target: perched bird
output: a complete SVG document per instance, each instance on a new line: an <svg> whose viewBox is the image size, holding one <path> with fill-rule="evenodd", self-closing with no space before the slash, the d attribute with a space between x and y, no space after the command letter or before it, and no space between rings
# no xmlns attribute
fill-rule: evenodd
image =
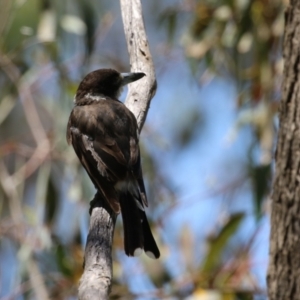
<svg viewBox="0 0 300 300"><path fill-rule="evenodd" d="M148 205L142 173L140 156L138 128L136 119L132 112L118 99L124 85L144 77L145 73L120 73L112 69L99 69L88 74L79 85L74 99L75 105L70 115L67 127L67 140L73 147L79 159L99 193L109 204L114 212L122 214L124 230L124 243L125 253L129 256L137 256L144 250L147 255L152 258L158 258L160 253L152 234L145 213L145 209Z"/></svg>

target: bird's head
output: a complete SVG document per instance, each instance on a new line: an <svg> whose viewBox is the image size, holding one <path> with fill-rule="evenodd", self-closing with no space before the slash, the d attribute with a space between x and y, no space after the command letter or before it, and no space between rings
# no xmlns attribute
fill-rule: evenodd
<svg viewBox="0 0 300 300"><path fill-rule="evenodd" d="M123 87L127 84L135 81L145 76L145 73L120 73L115 70L111 69L98 69L86 75L84 79L80 83L76 93L75 100L76 105L81 101L88 96L92 99L97 99L97 97L109 97L115 99L117 99L121 92Z"/></svg>

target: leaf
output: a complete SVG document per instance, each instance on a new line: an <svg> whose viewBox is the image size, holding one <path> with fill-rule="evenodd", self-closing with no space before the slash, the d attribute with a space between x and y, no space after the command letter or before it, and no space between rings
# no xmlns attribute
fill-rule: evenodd
<svg viewBox="0 0 300 300"><path fill-rule="evenodd" d="M5 53L17 48L21 47L24 41L28 39L28 36L32 36L36 33L41 7L39 0L28 0L26 1L15 1L14 9L11 15L12 15L9 22L11 24L8 29L5 35L3 44Z"/></svg>
<svg viewBox="0 0 300 300"><path fill-rule="evenodd" d="M267 165L254 166L251 170L251 175L253 190L254 196L254 200L255 214L258 221L260 219L262 215L262 211L261 207L265 197L268 193L270 188L271 172L271 165L269 164Z"/></svg>
<svg viewBox="0 0 300 300"><path fill-rule="evenodd" d="M83 20L86 26L86 32L87 46L88 54L91 54L93 50L94 44L95 35L98 22L98 18L95 10L92 6L92 4L87 1L83 0L79 1L78 0L79 10L80 12Z"/></svg>
<svg viewBox="0 0 300 300"><path fill-rule="evenodd" d="M253 300L254 298L254 297L253 293L249 292L240 292L236 294L236 298L234 299L239 300Z"/></svg>
<svg viewBox="0 0 300 300"><path fill-rule="evenodd" d="M11 95L7 95L3 97L0 103L0 124L3 122L10 113L15 106L16 102L16 98Z"/></svg>
<svg viewBox="0 0 300 300"><path fill-rule="evenodd" d="M169 43L173 43L176 30L177 26L178 13L177 9L173 8L169 8L165 10L164 10L160 16L159 19L159 24L162 25L166 24L168 39Z"/></svg>
<svg viewBox="0 0 300 300"><path fill-rule="evenodd" d="M65 15L63 16L62 16L60 24L63 29L68 32L79 35L83 35L85 34L87 29L86 26L86 25L78 16L74 15Z"/></svg>
<svg viewBox="0 0 300 300"><path fill-rule="evenodd" d="M56 38L56 29L57 31L56 24L56 16L55 11L49 9L42 12L40 18L37 30L37 37L40 41L45 42L54 42Z"/></svg>
<svg viewBox="0 0 300 300"><path fill-rule="evenodd" d="M64 246L60 244L59 243L56 249L56 260L59 268L62 273L67 277L72 277L72 265L67 252Z"/></svg>
<svg viewBox="0 0 300 300"><path fill-rule="evenodd" d="M218 263L221 259L221 255L223 251L227 245L230 239L238 229L244 217L244 213L234 213L229 218L226 223L217 235L211 238L208 242L209 244L207 254L203 262L201 271L204 273L209 273L214 270Z"/></svg>
<svg viewBox="0 0 300 300"><path fill-rule="evenodd" d="M204 121L202 112L195 106L189 108L185 108L172 112L177 120L177 123L173 127L174 135L174 139L176 143L179 147L185 147L189 145L194 141L196 136L200 134L200 130L204 127Z"/></svg>
<svg viewBox="0 0 300 300"><path fill-rule="evenodd" d="M214 20L213 16L214 12L214 7L209 3L205 3L201 1L202 2L198 2L195 9L195 13L193 22L190 29L191 31L192 36L197 39L201 37L210 25Z"/></svg>
<svg viewBox="0 0 300 300"><path fill-rule="evenodd" d="M56 213L58 209L58 193L56 187L51 178L50 176L49 178L46 196L45 221L45 222L51 224L53 221L55 217Z"/></svg>

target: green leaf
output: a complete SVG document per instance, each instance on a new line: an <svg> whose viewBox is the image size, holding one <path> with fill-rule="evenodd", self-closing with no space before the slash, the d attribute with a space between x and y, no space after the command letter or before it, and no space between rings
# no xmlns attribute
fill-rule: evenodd
<svg viewBox="0 0 300 300"><path fill-rule="evenodd" d="M72 276L72 264L69 256L64 246L60 244L58 244L55 254L56 254L56 258L57 264L60 270L65 276L70 277Z"/></svg>
<svg viewBox="0 0 300 300"><path fill-rule="evenodd" d="M97 27L98 19L95 9L92 5L92 4L87 1L83 0L79 1L78 2L79 10L81 14L83 20L86 26L87 31L86 32L86 39L87 49L89 56L92 52L94 47L94 43L95 35Z"/></svg>
<svg viewBox="0 0 300 300"><path fill-rule="evenodd" d="M192 142L193 142L198 131L202 127L203 123L203 116L202 116L200 111L195 108L191 108L191 110L186 113L185 118L185 119L180 122L180 127L176 132L176 139L179 146L184 147L188 145Z"/></svg>
<svg viewBox="0 0 300 300"><path fill-rule="evenodd" d="M50 176L48 183L46 198L45 220L46 223L52 223L55 217L56 213L58 209L58 193L55 185Z"/></svg>
<svg viewBox="0 0 300 300"><path fill-rule="evenodd" d="M197 39L201 38L209 27L214 21L213 15L215 7L210 3L200 1L202 2L198 2L195 8L194 13L194 19L190 28L191 33L194 38Z"/></svg>
<svg viewBox="0 0 300 300"><path fill-rule="evenodd" d="M268 165L264 165L256 166L253 167L250 174L251 174L252 183L254 196L255 214L257 219L259 220L262 215L262 211L261 207L265 197L269 192L271 176L271 166L269 163Z"/></svg>
<svg viewBox="0 0 300 300"><path fill-rule="evenodd" d="M230 239L238 229L244 217L244 213L233 213L218 234L208 240L208 249L207 254L203 262L201 270L204 273L211 273L215 268L218 264L221 259L221 255L223 251L227 245Z"/></svg>
<svg viewBox="0 0 300 300"><path fill-rule="evenodd" d="M160 15L159 20L159 25L163 25L166 24L168 38L168 42L172 44L173 43L176 30L177 26L178 12L176 8L169 8L165 10L164 10L162 14Z"/></svg>
<svg viewBox="0 0 300 300"><path fill-rule="evenodd" d="M236 300L252 300L254 299L254 295L250 292L238 292L236 295Z"/></svg>
<svg viewBox="0 0 300 300"><path fill-rule="evenodd" d="M10 24L3 39L3 43L4 51L7 52L14 50L22 46L24 41L30 37L36 34L37 27L39 19L41 7L41 4L39 0L28 0L26 1L15 1L13 11L10 20Z"/></svg>

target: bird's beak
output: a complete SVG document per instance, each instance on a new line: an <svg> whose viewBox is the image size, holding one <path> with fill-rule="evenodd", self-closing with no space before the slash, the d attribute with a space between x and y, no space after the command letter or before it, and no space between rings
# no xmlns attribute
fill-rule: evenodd
<svg viewBox="0 0 300 300"><path fill-rule="evenodd" d="M145 76L146 76L146 74L141 72L137 72L139 73L121 73L122 79L123 77L122 82L122 86L126 85L130 83L140 79Z"/></svg>

